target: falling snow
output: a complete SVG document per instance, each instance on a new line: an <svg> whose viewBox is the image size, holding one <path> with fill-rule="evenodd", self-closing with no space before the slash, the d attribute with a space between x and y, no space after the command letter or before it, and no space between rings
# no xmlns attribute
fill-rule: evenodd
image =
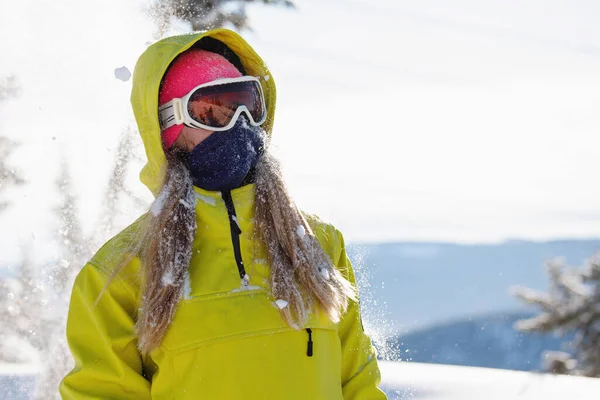
<svg viewBox="0 0 600 400"><path fill-rule="evenodd" d="M126 82L130 79L132 75L128 68L124 66L121 67L117 68L116 68L114 72L116 78L124 82Z"/></svg>
<svg viewBox="0 0 600 400"><path fill-rule="evenodd" d="M214 206L216 205L216 201L215 198L209 196L203 195L199 193L195 193L195 195L197 199L202 201L207 204Z"/></svg>
<svg viewBox="0 0 600 400"><path fill-rule="evenodd" d="M174 284L174 280L172 272L172 270L170 270L162 277L161 282L163 286L171 286Z"/></svg>
<svg viewBox="0 0 600 400"><path fill-rule="evenodd" d="M189 271L188 271L185 276L184 288L183 297L185 299L190 299L192 290L191 289L191 284Z"/></svg>
<svg viewBox="0 0 600 400"><path fill-rule="evenodd" d="M257 290L259 290L264 289L258 286L253 286L249 285L250 277L246 274L241 280L241 286L238 288L232 290L231 293L235 293L239 292Z"/></svg>
<svg viewBox="0 0 600 400"><path fill-rule="evenodd" d="M321 275L325 280L329 280L330 278L330 273L327 267L321 267L320 269L319 267L319 272Z"/></svg>
<svg viewBox="0 0 600 400"><path fill-rule="evenodd" d="M169 196L168 189L165 185L165 187L156 198L154 202L152 204L150 208L150 211L154 217L158 216L161 211L162 210L165 199Z"/></svg>
<svg viewBox="0 0 600 400"><path fill-rule="evenodd" d="M275 303L279 309L282 309L288 306L288 302L286 300L278 299Z"/></svg>

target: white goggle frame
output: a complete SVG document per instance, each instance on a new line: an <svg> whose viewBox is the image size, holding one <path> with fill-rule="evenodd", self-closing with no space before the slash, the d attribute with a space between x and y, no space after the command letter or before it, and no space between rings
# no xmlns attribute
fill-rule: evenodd
<svg viewBox="0 0 600 400"><path fill-rule="evenodd" d="M251 125L256 126L262 125L266 119L267 112L262 87L258 78L251 76L245 76L236 78L223 78L200 85L194 88L183 97L174 99L159 107L158 116L161 130L164 130L172 126L184 124L190 127L203 129L211 131L225 131L230 129L234 126L242 112L245 112ZM255 121L247 107L243 105L238 106L234 115L226 127L215 127L203 124L193 119L189 114L187 105L190 98L195 91L201 88L241 82L257 82L260 94L260 100L262 104L263 115L259 121Z"/></svg>

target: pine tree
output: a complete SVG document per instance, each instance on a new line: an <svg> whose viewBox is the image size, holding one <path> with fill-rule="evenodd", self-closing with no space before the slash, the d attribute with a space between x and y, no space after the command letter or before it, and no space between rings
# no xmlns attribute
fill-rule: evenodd
<svg viewBox="0 0 600 400"><path fill-rule="evenodd" d="M600 377L600 255L596 255L579 268L567 267L563 261L555 260L547 263L547 270L550 283L550 289L548 293L542 293L526 288L514 288L514 294L523 301L541 308L541 313L535 317L517 322L516 328L523 331L554 332L562 336L571 333L575 333L575 340L570 345L573 354L562 352L545 354L546 369L551 372L560 373L567 373L592 377Z"/></svg>
<svg viewBox="0 0 600 400"><path fill-rule="evenodd" d="M71 177L68 165L64 159L61 164L61 172L56 184L60 199L58 207L56 208L57 220L59 227L57 236L62 250L63 258L53 267L50 275L51 283L57 294L64 296L68 292L66 289L70 288L75 274L87 260L91 254L90 248L81 228L80 212L77 207L77 198L71 184Z"/></svg>
<svg viewBox="0 0 600 400"><path fill-rule="evenodd" d="M246 11L246 4L256 2L256 0L158 0L153 3L150 12L156 21L159 27L158 37L162 37L169 27L171 18L174 17L189 23L193 31L212 29L224 26L230 24L238 30L246 29L250 28ZM259 2L270 5L279 5L287 7L294 8L296 4L291 0L258 0Z"/></svg>
<svg viewBox="0 0 600 400"><path fill-rule="evenodd" d="M18 279L22 288L22 292L18 299L18 303L22 324L18 324L19 328L18 333L21 338L27 339L30 344L37 350L43 349L47 340L46 331L49 322L53 317L47 311L48 300L43 286L39 279L41 271L35 264L32 259L33 252L31 246L27 245L23 245L22 257L19 272Z"/></svg>
<svg viewBox="0 0 600 400"><path fill-rule="evenodd" d="M46 303L44 299L42 286L38 280L38 271L31 258L31 249L27 246L23 246L23 255L18 274L15 278L4 278L0 283L0 321L4 321L0 328L0 361L7 362L29 362L34 361L38 358L37 353L43 348L46 337L44 330L49 317L44 307Z"/></svg>
<svg viewBox="0 0 600 400"><path fill-rule="evenodd" d="M27 361L23 354L18 351L18 346L14 342L22 340L29 325L22 311L22 293L27 290L26 284L20 277L5 277L0 280L0 328L0 361L12 362L19 361ZM21 185L25 182L18 172L8 164L7 160L17 144L3 136L0 131L0 195L4 195L9 188ZM0 104L18 94L18 87L15 76L11 76L0 80ZM7 200L0 199L0 212L5 211L10 204Z"/></svg>
<svg viewBox="0 0 600 400"><path fill-rule="evenodd" d="M0 103L8 99L17 95L19 91L19 85L17 84L17 80L15 76L11 74L11 76L4 78L0 80Z"/></svg>
<svg viewBox="0 0 600 400"><path fill-rule="evenodd" d="M7 160L16 146L16 143L3 136L0 131L0 194L10 187L18 185L22 185L25 182L18 172L7 163ZM18 87L15 76L11 76L0 80L0 103L1 103L12 97L16 96L18 92ZM7 201L0 200L0 212L4 210L8 205Z"/></svg>
<svg viewBox="0 0 600 400"><path fill-rule="evenodd" d="M135 140L136 132L133 128L129 127L123 131L116 154L114 166L110 174L109 179L96 229L90 240L93 248L97 248L111 235L115 233L115 222L120 202L124 197L132 202L134 208L142 210L148 208L148 203L134 193L126 187L126 179L128 168L134 160L138 158L136 151Z"/></svg>

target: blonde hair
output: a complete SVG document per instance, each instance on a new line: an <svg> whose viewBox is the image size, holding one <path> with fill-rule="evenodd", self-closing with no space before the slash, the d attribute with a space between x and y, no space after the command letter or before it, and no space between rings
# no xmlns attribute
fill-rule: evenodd
<svg viewBox="0 0 600 400"><path fill-rule="evenodd" d="M307 321L311 311L317 304L333 322L338 322L347 308L350 299L356 299L356 290L333 265L331 259L326 255L308 223L291 198L282 176L280 164L267 148L258 162L255 173L255 237L264 243L271 269L270 287L272 298L284 300L289 304L280 310L282 317L291 328L300 329ZM142 302L136 322L139 350L144 356L160 345L175 313L177 305L182 298L191 258L196 228L195 196L191 176L180 152L175 150L167 152L167 167L165 183L155 203L161 206L151 211L129 254L139 255L141 262ZM122 261L112 273L105 288L131 260L132 256Z"/></svg>

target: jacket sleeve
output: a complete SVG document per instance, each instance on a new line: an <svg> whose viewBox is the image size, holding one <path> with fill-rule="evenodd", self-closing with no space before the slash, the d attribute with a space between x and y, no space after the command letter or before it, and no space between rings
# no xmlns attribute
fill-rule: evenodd
<svg viewBox="0 0 600 400"><path fill-rule="evenodd" d="M381 379L375 351L370 339L364 331L360 314L360 306L358 301L350 301L347 312L339 323L339 333L342 349L342 382L343 396L345 400L383 400L388 398L378 387ZM341 241L341 253L336 266L349 281L356 287L356 279L350 262L347 256L343 239L338 231Z"/></svg>
<svg viewBox="0 0 600 400"><path fill-rule="evenodd" d="M62 399L150 399L150 382L144 378L142 359L137 349L137 341L134 330L134 318L137 308L135 297L131 289L122 279L120 275L110 284L94 308L94 304L108 277L94 264L88 263L80 272L76 278L72 292L67 321L67 340L75 362L74 368L61 382L59 389Z"/></svg>

